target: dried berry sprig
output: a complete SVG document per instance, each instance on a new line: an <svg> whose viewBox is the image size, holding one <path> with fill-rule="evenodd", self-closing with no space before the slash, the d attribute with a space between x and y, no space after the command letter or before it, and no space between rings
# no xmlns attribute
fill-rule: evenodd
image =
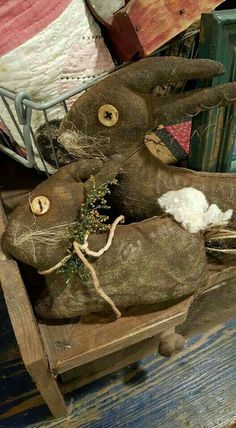
<svg viewBox="0 0 236 428"><path fill-rule="evenodd" d="M111 193L109 186L112 185L117 184L117 180L113 180L103 184L98 188L96 188L95 178L91 175L90 180L92 185L90 191L87 195L86 201L82 205L80 211L78 220L73 228L74 229L69 231L72 236L72 242L75 241L83 245L86 236L90 233L95 233L104 232L110 229L110 224L108 224L109 216L100 213L99 209L109 209L110 207L107 203L106 196ZM63 273L67 276L67 283L76 274L78 274L82 282L87 282L89 275L88 271L86 270L84 266L78 258L72 251L72 245L68 252L72 254L68 262L57 271Z"/></svg>

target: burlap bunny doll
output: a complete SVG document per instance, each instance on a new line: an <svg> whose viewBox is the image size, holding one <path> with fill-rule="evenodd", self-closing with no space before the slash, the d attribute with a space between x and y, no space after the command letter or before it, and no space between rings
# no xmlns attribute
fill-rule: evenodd
<svg viewBox="0 0 236 428"><path fill-rule="evenodd" d="M62 168L55 174L39 185L16 209L10 216L2 242L3 250L17 259L37 268L46 277L46 289L36 305L37 314L44 318L68 318L92 313L105 312L112 313L119 317L127 307L134 306L141 307L144 313L150 304L163 303L172 304L178 300L192 294L207 282L208 273L203 235L199 233L191 234L168 216L154 217L140 222L128 224L118 224L123 218L119 217L108 231L105 226L96 233L96 230L88 235L86 229L86 220L97 217L96 204L92 201L89 206L87 202L91 196L91 192L97 193L101 200L104 183L113 180L119 173L124 161L120 156L116 156L106 163L100 171L96 173L101 166L99 161L89 162L75 162ZM78 229L83 232L82 241L78 237ZM72 272L68 267L74 261ZM95 174L93 179L89 178L91 173ZM85 223L85 229L80 228Z"/></svg>
<svg viewBox="0 0 236 428"><path fill-rule="evenodd" d="M60 142L72 155L80 159L89 158L109 158L114 154L122 154L126 160L119 178L120 185L113 192L113 206L127 217L138 220L161 214L161 210L156 201L164 192L191 186L203 192L210 203L216 203L223 209L234 208L232 223L234 228L236 224L236 174L220 174L197 172L165 165L151 154L145 145L144 138L149 131L159 126L168 124L177 119L190 117L204 110L226 105L236 100L236 81L211 88L201 89L173 95L157 96L152 92L156 86L170 83L174 81L184 81L190 79L210 79L225 72L223 65L217 62L199 59L193 60L171 57L155 57L141 60L118 70L86 91L74 104L60 125Z"/></svg>

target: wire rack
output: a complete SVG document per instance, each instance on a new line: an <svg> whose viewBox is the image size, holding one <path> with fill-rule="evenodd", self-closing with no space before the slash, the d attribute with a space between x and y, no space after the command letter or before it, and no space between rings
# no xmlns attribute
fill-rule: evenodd
<svg viewBox="0 0 236 428"><path fill-rule="evenodd" d="M15 151L16 147L5 132L1 131L0 150L2 151L27 167L39 169L36 160L37 154L42 162L43 170L48 176L52 171L43 156L42 149L39 145L35 134L31 125L32 111L39 111L43 114L48 136L48 141L50 142L52 154L55 162L56 169L60 168L57 152L50 127L49 114L49 110L59 104L63 107L65 114L67 113L68 109L66 101L75 96L80 94L91 86L96 83L97 79L91 83L65 92L65 93L50 100L42 103L33 101L28 91L26 90L22 90L16 93L0 86L0 97L9 115L9 119L13 124L26 150L26 156ZM9 105L11 100L14 105ZM4 126L8 127L7 122Z"/></svg>
<svg viewBox="0 0 236 428"><path fill-rule="evenodd" d="M3 108L6 109L8 120L3 120L0 115L0 121L6 130L13 125L20 141L20 146L16 144L13 137L8 133L4 132L4 129L0 129L0 150L12 157L26 167L39 169L48 175L54 172L61 166L57 149L50 124L50 110L59 105L62 109L61 119L68 110L68 100L79 95L104 77L104 75L89 83L73 89L53 98L53 99L43 102L33 101L28 90L22 90L15 92L0 86L0 99L3 104ZM156 56L181 56L187 58L195 58L197 55L199 29L190 29L190 30L173 40L168 44L153 54ZM47 140L50 145L52 164L48 163L45 159L42 148L38 142L35 132L32 127L32 114L39 111L44 120L44 124L47 134ZM185 90L185 83L180 86L177 81L174 86L170 85L160 89L162 96L170 92L174 93ZM38 161L40 159L40 168Z"/></svg>

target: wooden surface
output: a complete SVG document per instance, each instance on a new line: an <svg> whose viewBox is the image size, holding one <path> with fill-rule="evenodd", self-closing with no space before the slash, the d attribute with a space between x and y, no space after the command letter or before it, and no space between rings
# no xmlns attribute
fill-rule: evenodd
<svg viewBox="0 0 236 428"><path fill-rule="evenodd" d="M41 360L45 360L41 338L39 332L29 299L27 294L16 262L7 258L0 248L0 281L8 308L10 318L17 337L18 344L23 356L26 365L30 365ZM0 201L0 240L1 238L6 226L6 218L2 202Z"/></svg>
<svg viewBox="0 0 236 428"><path fill-rule="evenodd" d="M190 428L227 428L236 422L236 319L231 319L236 313L236 280L227 283L222 292L219 287L205 293L192 305L188 318L181 329L188 337L185 349L173 359L166 359L159 356L155 350L155 343L148 339L153 354L136 364L67 394L67 401L73 411L69 417L53 420L25 369L22 363L7 314L4 301L0 293L0 318L1 324L0 347L0 374L1 378L0 401L0 428L48 427L73 428L109 428L113 427L130 428ZM70 385L66 385L63 389L70 391Z"/></svg>
<svg viewBox="0 0 236 428"><path fill-rule="evenodd" d="M130 0L126 6L113 15L113 17L107 20L106 25L116 57L121 61L128 61L134 58L143 57L149 55L168 42L174 37L186 29L193 23L198 20L203 12L210 12L217 6L223 2L223 0L199 0L195 2L191 0L157 0Z"/></svg>
<svg viewBox="0 0 236 428"><path fill-rule="evenodd" d="M52 370L56 373L62 373L78 366L83 365L132 345L160 333L164 330L176 325L181 324L186 318L189 307L193 298L189 298L171 308L138 316L131 316L122 318L114 323L108 323L104 324L100 323L89 324L78 322L74 322L54 324L55 323L47 324L40 323L39 326L47 355L49 359ZM209 260L209 267L210 275L209 282L205 289L213 286L218 283L236 275L236 271L235 258L233 262L232 257L216 258L211 257ZM105 372L109 371L105 367ZM86 373L86 379L89 375Z"/></svg>
<svg viewBox="0 0 236 428"><path fill-rule="evenodd" d="M8 260L0 263L0 279L10 318L17 337L18 344L24 359L25 364L28 366L37 362L45 359L42 343L28 297L17 266L16 262L12 260Z"/></svg>
<svg viewBox="0 0 236 428"><path fill-rule="evenodd" d="M60 417L67 414L67 409L63 397L55 379L52 375L48 366L48 361L44 349L38 326L33 312L32 307L23 282L16 262L7 258L0 249L0 281L8 311L8 315L11 321L22 358L26 367L36 384L38 389L47 403L51 411L55 417ZM6 221L3 206L0 199L0 239L5 229Z"/></svg>
<svg viewBox="0 0 236 428"><path fill-rule="evenodd" d="M78 322L73 325L54 325L40 324L40 329L45 346L46 351L49 358L51 367L55 373L62 373L75 367L92 361L153 336L158 334L167 329L183 322L186 318L189 306L191 302L192 298L188 298L182 302L166 310L135 316L123 317L116 322L89 324ZM58 337L62 344L61 353L58 349ZM63 341L65 344L65 349L63 349Z"/></svg>
<svg viewBox="0 0 236 428"><path fill-rule="evenodd" d="M236 276L236 259L235 255L213 255L208 254L208 263L209 277L207 285L199 290L198 294L202 294L205 290L209 289L219 283Z"/></svg>
<svg viewBox="0 0 236 428"><path fill-rule="evenodd" d="M23 360L26 368L32 377L51 411L57 418L66 415L67 411L63 397L54 378L49 370L47 358L45 353L37 324L23 283L19 271L18 267L16 262L12 260L0 261L0 279L9 315L11 322L21 354Z"/></svg>

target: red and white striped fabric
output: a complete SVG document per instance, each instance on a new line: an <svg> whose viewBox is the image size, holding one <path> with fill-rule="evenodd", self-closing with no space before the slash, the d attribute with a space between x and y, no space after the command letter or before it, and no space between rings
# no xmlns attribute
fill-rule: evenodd
<svg viewBox="0 0 236 428"><path fill-rule="evenodd" d="M0 85L14 91L26 89L36 101L47 101L69 89L80 86L113 69L114 65L111 57L102 37L100 29L87 8L84 0L2 0L0 10ZM0 101L0 116L6 124L17 143L23 144L2 103ZM34 112L32 119L32 126L35 131L44 121L41 112ZM63 106L57 106L49 111L49 118L54 119L64 115Z"/></svg>

